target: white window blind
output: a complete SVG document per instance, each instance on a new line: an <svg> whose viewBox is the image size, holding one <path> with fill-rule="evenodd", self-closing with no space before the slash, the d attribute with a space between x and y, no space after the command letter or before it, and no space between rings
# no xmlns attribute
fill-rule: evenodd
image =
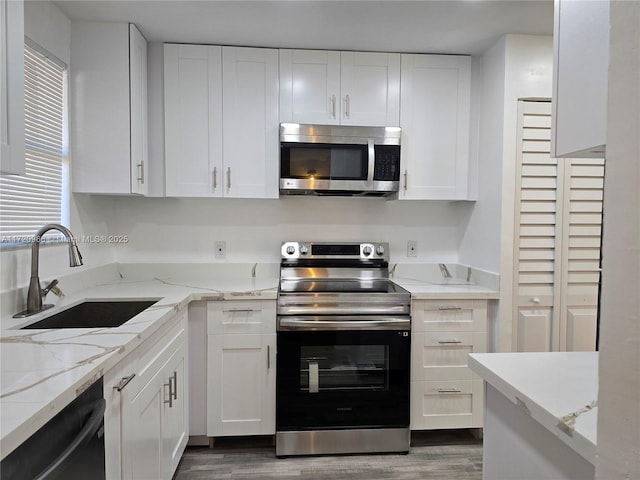
<svg viewBox="0 0 640 480"><path fill-rule="evenodd" d="M26 167L24 176L0 176L0 229L1 245L29 242L34 233L43 225L49 223L61 223L63 219L63 161L65 154L65 88L66 68L25 44L25 153Z"/></svg>

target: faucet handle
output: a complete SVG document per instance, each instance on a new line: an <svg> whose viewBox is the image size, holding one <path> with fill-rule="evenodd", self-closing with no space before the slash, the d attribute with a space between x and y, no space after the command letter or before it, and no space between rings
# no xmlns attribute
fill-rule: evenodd
<svg viewBox="0 0 640 480"><path fill-rule="evenodd" d="M47 286L41 290L41 294L42 298L46 297L47 294L57 286L58 282L58 280L54 278Z"/></svg>

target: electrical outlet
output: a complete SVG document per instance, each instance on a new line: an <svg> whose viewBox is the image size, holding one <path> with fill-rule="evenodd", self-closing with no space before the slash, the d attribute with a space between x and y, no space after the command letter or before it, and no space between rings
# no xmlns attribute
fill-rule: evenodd
<svg viewBox="0 0 640 480"><path fill-rule="evenodd" d="M215 258L222 259L226 258L226 242L224 241L215 241Z"/></svg>
<svg viewBox="0 0 640 480"><path fill-rule="evenodd" d="M408 242L407 240L407 257L417 257L417 241L413 240L409 240Z"/></svg>

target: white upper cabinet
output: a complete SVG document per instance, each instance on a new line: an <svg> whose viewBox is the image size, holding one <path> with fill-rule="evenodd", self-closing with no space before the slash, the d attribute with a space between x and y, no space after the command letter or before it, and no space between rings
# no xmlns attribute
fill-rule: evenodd
<svg viewBox="0 0 640 480"><path fill-rule="evenodd" d="M603 158L605 153L608 82L609 44L609 1L583 1L555 0L554 13L554 44L552 134L551 157L586 157Z"/></svg>
<svg viewBox="0 0 640 480"><path fill-rule="evenodd" d="M192 197L278 198L279 149L278 130L278 51L272 49L166 44L164 61L165 139L165 184L167 196Z"/></svg>
<svg viewBox="0 0 640 480"><path fill-rule="evenodd" d="M469 150L471 71L471 58L466 56L426 55L402 54L401 92L401 112L400 125L402 129L401 152L401 185L399 199L467 200L468 196L469 172Z"/></svg>
<svg viewBox="0 0 640 480"><path fill-rule="evenodd" d="M71 110L72 186L74 192L110 194L146 194L148 188L147 155L147 76L146 41L134 24L123 23L74 21L72 25L71 46Z"/></svg>
<svg viewBox="0 0 640 480"><path fill-rule="evenodd" d="M167 196L190 197L223 197L222 170L222 47L216 46L164 44L164 97L165 119L165 187Z"/></svg>
<svg viewBox="0 0 640 480"><path fill-rule="evenodd" d="M387 53L322 51L318 50L285 50L280 50L280 122L374 126L398 126L400 108L400 55Z"/></svg>
<svg viewBox="0 0 640 480"><path fill-rule="evenodd" d="M0 174L24 174L25 157L24 110L24 5L22 1L12 0L0 0L0 54Z"/></svg>
<svg viewBox="0 0 640 480"><path fill-rule="evenodd" d="M279 190L279 164L278 49L223 47L223 153L225 184L224 196L238 198L278 198Z"/></svg>

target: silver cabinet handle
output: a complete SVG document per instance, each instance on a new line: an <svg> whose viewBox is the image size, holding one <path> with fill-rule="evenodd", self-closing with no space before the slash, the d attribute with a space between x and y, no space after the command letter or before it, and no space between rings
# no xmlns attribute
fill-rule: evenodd
<svg viewBox="0 0 640 480"><path fill-rule="evenodd" d="M461 340L451 339L448 340L446 339L442 340L438 340L438 343L441 344L461 344L462 342Z"/></svg>
<svg viewBox="0 0 640 480"><path fill-rule="evenodd" d="M461 391L460 389L454 388L442 388L438 389L439 394L440 393L460 393Z"/></svg>
<svg viewBox="0 0 640 480"><path fill-rule="evenodd" d="M172 377L170 379L170 383L172 379L173 381L173 399L176 400L177 400L177 371L174 371L174 373Z"/></svg>
<svg viewBox="0 0 640 480"><path fill-rule="evenodd" d="M120 392L127 386L136 375L135 373L134 373L127 377L123 377L113 388Z"/></svg>
<svg viewBox="0 0 640 480"><path fill-rule="evenodd" d="M406 193L407 190L407 178L408 172L409 171L405 170L403 176L404 180L404 184L403 189Z"/></svg>
<svg viewBox="0 0 640 480"><path fill-rule="evenodd" d="M214 189L214 192L217 187L217 167L214 166L213 173L212 172L213 180L213 191Z"/></svg>
<svg viewBox="0 0 640 480"><path fill-rule="evenodd" d="M231 185L231 169L232 168L228 167L227 172L227 189L230 189Z"/></svg>
<svg viewBox="0 0 640 480"><path fill-rule="evenodd" d="M336 96L337 95L333 94L330 99L331 105L331 115L334 120L336 117Z"/></svg>
<svg viewBox="0 0 640 480"><path fill-rule="evenodd" d="M137 164L138 171L138 175L137 179L140 183L144 184L144 162L141 162Z"/></svg>
<svg viewBox="0 0 640 480"><path fill-rule="evenodd" d="M345 97L345 118L350 118L350 97L348 93Z"/></svg>
<svg viewBox="0 0 640 480"><path fill-rule="evenodd" d="M230 310L226 310L226 312L234 313L239 312L252 312L256 310L250 309L228 309Z"/></svg>
<svg viewBox="0 0 640 480"><path fill-rule="evenodd" d="M163 386L164 394L165 392L165 397L163 401L164 404L168 404L170 409L171 407L172 409L173 398L172 381L172 377L169 377L169 382L164 384ZM166 398L166 386L167 388L168 386L169 390L168 401Z"/></svg>
<svg viewBox="0 0 640 480"><path fill-rule="evenodd" d="M536 305L540 303L540 299L536 297L532 298L531 299L531 303L536 304Z"/></svg>
<svg viewBox="0 0 640 480"><path fill-rule="evenodd" d="M462 307L456 306L439 306L438 309L440 311L451 311L462 310Z"/></svg>
<svg viewBox="0 0 640 480"><path fill-rule="evenodd" d="M267 345L267 369L270 369L270 345Z"/></svg>

